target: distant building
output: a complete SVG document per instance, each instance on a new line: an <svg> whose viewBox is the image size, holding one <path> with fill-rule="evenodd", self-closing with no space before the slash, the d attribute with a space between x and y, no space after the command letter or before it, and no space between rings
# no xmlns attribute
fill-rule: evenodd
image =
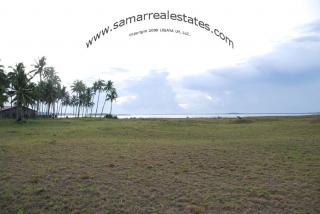
<svg viewBox="0 0 320 214"><path fill-rule="evenodd" d="M5 107L1 109L0 110L0 118L16 118L17 111L17 107L15 106L13 107ZM24 117L25 118L34 118L36 115L36 111L32 109L25 107L23 107Z"/></svg>

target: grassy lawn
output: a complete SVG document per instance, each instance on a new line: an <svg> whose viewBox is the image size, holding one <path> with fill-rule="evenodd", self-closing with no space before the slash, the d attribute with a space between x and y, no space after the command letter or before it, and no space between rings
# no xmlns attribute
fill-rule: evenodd
<svg viewBox="0 0 320 214"><path fill-rule="evenodd" d="M173 213L320 213L320 117L285 117L240 119L187 119L109 120L71 119L49 120L30 120L24 124L17 124L11 120L0 120L0 213Z"/></svg>

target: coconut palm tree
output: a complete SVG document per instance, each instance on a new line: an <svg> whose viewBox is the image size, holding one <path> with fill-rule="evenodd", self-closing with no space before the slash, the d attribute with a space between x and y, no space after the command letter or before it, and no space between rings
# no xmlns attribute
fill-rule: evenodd
<svg viewBox="0 0 320 214"><path fill-rule="evenodd" d="M65 111L64 114L66 117L66 112L69 105L70 105L71 99L70 101L70 96L68 91L67 90L63 97L61 101L62 106L66 106L65 107ZM61 116L62 114L62 107L61 108Z"/></svg>
<svg viewBox="0 0 320 214"><path fill-rule="evenodd" d="M61 87L58 94L57 103L58 107L58 111L57 111L59 115L59 111L61 116L62 114L62 105L63 107L62 101L66 95L67 91L66 92L66 87L64 86L62 87ZM60 102L60 109L59 106L59 100Z"/></svg>
<svg viewBox="0 0 320 214"><path fill-rule="evenodd" d="M38 87L38 92L39 92L38 96L39 100L38 100L41 104L41 106L39 107L41 107L38 112L38 115L43 115L42 116L44 115L44 104L46 100L46 95L47 97L45 90L46 86L46 82L42 81L40 82L39 83L37 87ZM41 111L41 114L40 113Z"/></svg>
<svg viewBox="0 0 320 214"><path fill-rule="evenodd" d="M45 67L43 71L44 82L43 80L40 84L43 82L43 90L42 94L44 101L47 105L47 115L49 116L51 108L52 108L53 119L55 117L56 101L57 101L59 96L59 92L61 88L60 82L61 82L60 78L53 67Z"/></svg>
<svg viewBox="0 0 320 214"><path fill-rule="evenodd" d="M85 114L86 116L88 112L88 108L92 106L93 106L92 97L94 96L93 89L89 87L87 88L86 88L84 100L84 105L86 109L86 112Z"/></svg>
<svg viewBox="0 0 320 214"><path fill-rule="evenodd" d="M42 82L42 75L46 65L46 57L44 56L40 58L35 62L34 66L33 64L34 69L29 73L33 73L33 77L32 78L37 75L39 75L40 82ZM37 111L39 112L40 105L41 103L41 108L43 108L43 104L38 100L37 101ZM38 91L38 95L39 94L42 92ZM38 88L39 90L41 89L39 88ZM43 112L43 109L42 110Z"/></svg>
<svg viewBox="0 0 320 214"><path fill-rule="evenodd" d="M44 79L47 80L51 80L56 83L61 82L61 80L59 76L57 74L57 72L56 72L54 67L46 67L45 69L44 67L43 73Z"/></svg>
<svg viewBox="0 0 320 214"><path fill-rule="evenodd" d="M113 101L117 99L118 97L118 95L115 88L112 88L109 92L106 97L106 100L110 100L110 114L109 112L110 116L112 112L112 105Z"/></svg>
<svg viewBox="0 0 320 214"><path fill-rule="evenodd" d="M30 79L25 72L25 67L23 63L19 63L13 68L13 72L10 72L8 76L11 83L11 90L14 97L13 101L17 107L16 120L21 122L24 118L24 113L23 108L28 106L29 104L33 104L34 102L33 92L35 85L30 82Z"/></svg>
<svg viewBox="0 0 320 214"><path fill-rule="evenodd" d="M67 111L68 107L71 103L69 92L67 91L65 95L62 99L62 105L65 106L64 115L66 116L67 115Z"/></svg>
<svg viewBox="0 0 320 214"><path fill-rule="evenodd" d="M44 100L47 105L47 116L50 116L51 107L52 109L52 114L56 113L55 112L55 102L57 98L58 94L58 90L59 84L58 84L51 80L48 80L44 82L44 91L43 91L45 98L44 96Z"/></svg>
<svg viewBox="0 0 320 214"><path fill-rule="evenodd" d="M80 115L80 107L82 104L83 99L83 95L85 92L86 87L82 80L78 80L74 81L74 82L71 87L72 91L73 92L77 94L78 102L79 100L78 107L78 118Z"/></svg>
<svg viewBox="0 0 320 214"><path fill-rule="evenodd" d="M96 108L95 117L96 117L98 109L99 101L100 97L100 93L102 92L105 86L106 85L104 80L99 80L95 82L94 81L94 86L93 86L95 93L98 91L98 98Z"/></svg>
<svg viewBox="0 0 320 214"><path fill-rule="evenodd" d="M70 100L70 105L72 106L73 112L74 117L75 115L75 113L77 109L76 108L78 105L78 99L76 95L73 95Z"/></svg>
<svg viewBox="0 0 320 214"><path fill-rule="evenodd" d="M0 65L0 109L3 108L4 104L4 103L8 101L8 93L9 81L7 75L5 74L4 67L3 65Z"/></svg>
<svg viewBox="0 0 320 214"><path fill-rule="evenodd" d="M82 94L81 92L79 99L80 103L79 107L80 109L80 113L82 110L82 114L81 114L83 118L84 114L85 107L86 105L85 106L86 98L86 93L85 95L86 91L86 89L85 87L83 92L82 90Z"/></svg>
<svg viewBox="0 0 320 214"><path fill-rule="evenodd" d="M12 100L14 95L12 91L9 90L11 84L9 80L9 74L6 74L3 65L0 65L0 108L4 106L4 103L8 101L8 97L10 97L10 102L12 108L13 101Z"/></svg>
<svg viewBox="0 0 320 214"><path fill-rule="evenodd" d="M91 88L91 94L90 107L89 105L90 109L90 117L92 117L92 114L95 103L93 102L96 94L95 87L95 82Z"/></svg>
<svg viewBox="0 0 320 214"><path fill-rule="evenodd" d="M35 69L32 71L30 72L35 74L34 75L34 76L39 74L40 79L40 83L42 80L42 76L44 69L46 65L46 57L44 56L42 57L35 62L37 63L33 65Z"/></svg>
<svg viewBox="0 0 320 214"><path fill-rule="evenodd" d="M110 80L108 80L103 89L106 94L106 95L103 106L101 113L102 116L104 108L104 107L107 100L107 96L109 92L110 93L113 88L113 82Z"/></svg>
<svg viewBox="0 0 320 214"><path fill-rule="evenodd" d="M40 99L40 95L39 84L33 83L31 83L35 85L34 86L32 93L33 94L32 97L36 100L33 100L37 103L36 107L34 106L32 106L32 109L38 112L39 108L38 110L38 104Z"/></svg>

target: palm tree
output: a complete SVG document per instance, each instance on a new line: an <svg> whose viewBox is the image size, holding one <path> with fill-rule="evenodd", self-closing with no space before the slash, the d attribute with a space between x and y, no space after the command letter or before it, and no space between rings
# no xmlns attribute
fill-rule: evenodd
<svg viewBox="0 0 320 214"><path fill-rule="evenodd" d="M54 67L46 67L45 69L44 67L43 73L44 79L47 80L53 80L51 81L58 83L56 82L61 82L61 80L59 76L57 74L57 72L56 72Z"/></svg>
<svg viewBox="0 0 320 214"><path fill-rule="evenodd" d="M95 104L95 103L90 101L88 104L88 108L93 109L93 108ZM91 114L90 112L90 116L91 118Z"/></svg>
<svg viewBox="0 0 320 214"><path fill-rule="evenodd" d="M84 106L86 107L86 111L85 115L87 115L88 109L89 107L93 106L92 98L94 94L93 91L93 89L89 87L87 88L86 88L84 100Z"/></svg>
<svg viewBox="0 0 320 214"><path fill-rule="evenodd" d="M104 108L104 107L107 100L107 96L110 91L111 93L111 91L113 88L113 82L110 80L108 80L107 83L103 89L105 91L106 95L105 99L101 113L102 116Z"/></svg>
<svg viewBox="0 0 320 214"><path fill-rule="evenodd" d="M113 101L117 99L118 97L118 95L115 88L112 88L108 94L107 95L106 100L110 100L110 114L109 112L110 116L112 112L112 105Z"/></svg>
<svg viewBox="0 0 320 214"><path fill-rule="evenodd" d="M13 101L12 100L14 95L12 91L9 90L11 84L9 80L9 75L10 74L6 75L3 65L0 65L0 108L4 106L4 103L8 101L8 97L10 97L10 103L12 108L12 106Z"/></svg>
<svg viewBox="0 0 320 214"><path fill-rule="evenodd" d="M44 115L44 103L46 99L47 94L46 94L45 90L46 86L46 83L43 81L39 82L39 83L37 87L38 87L38 92L39 92L38 96L39 100L37 100L41 103L41 107L38 112L38 115L40 115L39 112L41 112L41 115Z"/></svg>
<svg viewBox="0 0 320 214"><path fill-rule="evenodd" d="M82 117L84 116L84 112L86 99L86 93L85 95L86 89L85 87L83 92L82 90L82 94L81 92L79 99L80 103L79 107L80 109L80 113L82 110Z"/></svg>
<svg viewBox="0 0 320 214"><path fill-rule="evenodd" d="M76 80L76 82L75 80L71 87L72 91L73 92L77 94L78 102L79 100L78 107L78 118L80 115L80 106L82 105L82 101L83 95L85 92L86 87L84 83L83 82L83 81Z"/></svg>
<svg viewBox="0 0 320 214"><path fill-rule="evenodd" d="M74 95L71 97L70 104L72 106L73 110L73 114L75 117L75 111L76 113L75 109L78 104L78 100L77 96Z"/></svg>
<svg viewBox="0 0 320 214"><path fill-rule="evenodd" d="M69 92L66 91L66 92L63 97L62 100L62 106L65 106L65 112L64 113L66 117L66 113L68 105L72 104L71 103ZM62 113L62 109L61 107L61 111Z"/></svg>
<svg viewBox="0 0 320 214"><path fill-rule="evenodd" d="M98 109L100 94L102 92L105 85L105 81L103 80L99 80L95 82L94 81L94 86L93 86L95 93L98 91L98 99L96 109L95 117L96 117Z"/></svg>
<svg viewBox="0 0 320 214"><path fill-rule="evenodd" d="M30 73L34 73L32 79L35 75L39 75L40 80L40 84L42 81L42 75L46 65L46 57L44 56L42 57L36 61L37 62L33 65L35 69L30 72ZM41 101L39 100L37 100L37 110L39 114L40 103L41 104L41 108L43 108L43 104L39 102ZM39 94L42 92L38 91L38 95ZM38 88L39 90L41 89L39 88ZM43 112L43 109L42 110Z"/></svg>
<svg viewBox="0 0 320 214"><path fill-rule="evenodd" d="M4 103L8 101L8 92L9 82L7 76L4 71L4 66L2 65L0 65L0 109L3 108L4 104Z"/></svg>
<svg viewBox="0 0 320 214"><path fill-rule="evenodd" d="M67 94L66 87L64 86L61 88L60 89L58 95L57 102L57 106L60 100L60 109L58 106L58 113L59 115L59 111L61 116L62 116L62 105L63 107L62 101L66 95Z"/></svg>
<svg viewBox="0 0 320 214"><path fill-rule="evenodd" d="M34 73L34 76L38 74L39 74L40 79L40 83L42 80L42 74L44 69L46 65L46 57L44 56L37 60L36 63L37 64L33 65L35 69L32 71L30 72Z"/></svg>
<svg viewBox="0 0 320 214"><path fill-rule="evenodd" d="M91 92L92 94L90 103L93 105L90 105L90 117L92 117L92 113L93 109L95 103L93 102L95 97L96 92L95 89L95 82L91 88Z"/></svg>
<svg viewBox="0 0 320 214"><path fill-rule="evenodd" d="M17 107L17 111L16 116L17 121L20 121L24 119L24 112L23 108L29 106L27 105L32 104L34 103L33 92L35 85L30 82L30 80L25 72L25 67L23 63L19 63L13 68L13 72L9 72L9 79L11 82L12 87L11 90L14 97L13 101Z"/></svg>
<svg viewBox="0 0 320 214"><path fill-rule="evenodd" d="M32 96L35 100L37 103L37 108L34 108L34 106L32 106L33 110L37 111L37 113L39 109L38 108L38 104L40 99L40 95L39 84L33 83L31 84L35 84L34 85L32 93Z"/></svg>
<svg viewBox="0 0 320 214"><path fill-rule="evenodd" d="M44 82L44 91L43 91L45 98L44 96L44 100L47 105L47 116L51 115L50 114L51 106L52 108L52 114L54 114L55 108L55 102L57 98L58 94L58 90L59 84L58 84L51 80L48 80Z"/></svg>
<svg viewBox="0 0 320 214"><path fill-rule="evenodd" d="M42 94L44 101L47 105L47 114L49 117L51 106L52 108L53 119L55 117L55 113L56 101L57 101L59 96L59 92L61 88L60 81L61 81L54 68L52 67L45 67L43 71L44 80L43 87L43 94ZM40 84L42 83L41 81Z"/></svg>

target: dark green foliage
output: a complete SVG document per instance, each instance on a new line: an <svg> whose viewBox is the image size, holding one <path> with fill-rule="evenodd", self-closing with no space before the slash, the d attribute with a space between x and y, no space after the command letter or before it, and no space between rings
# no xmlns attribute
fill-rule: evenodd
<svg viewBox="0 0 320 214"><path fill-rule="evenodd" d="M4 105L4 103L8 101L8 93L9 81L7 76L4 70L4 66L2 65L0 65L0 110Z"/></svg>
<svg viewBox="0 0 320 214"><path fill-rule="evenodd" d="M17 108L16 120L19 121L23 120L23 107L27 107L30 105L34 104L35 99L34 94L34 92L35 84L30 81L30 79L25 72L25 68L23 64L24 63L19 63L13 68L13 72L10 72L8 75L11 85L10 91L14 96L13 100L12 100Z"/></svg>
<svg viewBox="0 0 320 214"><path fill-rule="evenodd" d="M91 109L90 118L92 115L92 111L95 103L93 102L97 91L98 93L98 100L96 104L96 115L98 110L100 95L101 93L105 93L105 98L102 110L100 116L103 117L104 113L104 107L107 101L110 101L110 115L112 111L112 103L118 96L111 80L106 82L103 80L99 80L94 83L92 87L87 87L82 80L76 80L71 87L71 89L74 94L70 95L66 87L61 85L61 80L54 67L48 67L46 61L46 57L43 56L33 65L34 69L27 73L25 70L25 66L21 63L17 64L13 69L13 71L7 74L4 71L4 66L0 65L0 110L4 105L5 103L10 101L11 105L15 104L18 108L17 120L22 120L21 112L23 107L31 108L37 112L40 117L58 118L59 113L62 117L64 107L64 115L66 115L68 107L71 107L74 115L85 117L89 114L88 110ZM39 81L37 84L35 81L37 75L39 75Z"/></svg>
<svg viewBox="0 0 320 214"><path fill-rule="evenodd" d="M110 119L117 119L119 118L115 115L109 114L107 114L103 117Z"/></svg>

